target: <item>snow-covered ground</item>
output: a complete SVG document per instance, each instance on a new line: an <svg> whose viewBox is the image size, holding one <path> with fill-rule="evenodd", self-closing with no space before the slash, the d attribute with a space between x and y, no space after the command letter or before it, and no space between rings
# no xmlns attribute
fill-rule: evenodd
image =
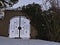
<svg viewBox="0 0 60 45"><path fill-rule="evenodd" d="M1 37L0 35L0 45L60 45L60 43L47 41L41 40L28 39L12 39L4 37Z"/></svg>

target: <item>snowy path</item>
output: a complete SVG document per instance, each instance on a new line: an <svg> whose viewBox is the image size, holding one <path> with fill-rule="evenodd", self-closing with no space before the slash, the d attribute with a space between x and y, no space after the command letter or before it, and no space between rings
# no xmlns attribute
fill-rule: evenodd
<svg viewBox="0 0 60 45"><path fill-rule="evenodd" d="M39 40L34 40L30 39L32 40L26 39L11 39L4 37L0 37L0 45L60 45L60 43L51 42L47 41Z"/></svg>

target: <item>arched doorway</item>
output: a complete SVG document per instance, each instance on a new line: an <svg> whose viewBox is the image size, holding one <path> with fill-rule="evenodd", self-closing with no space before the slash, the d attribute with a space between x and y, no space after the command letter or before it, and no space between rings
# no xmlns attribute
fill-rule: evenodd
<svg viewBox="0 0 60 45"><path fill-rule="evenodd" d="M10 19L9 32L9 38L20 38L18 37L23 38L30 38L30 20L28 19L24 16L17 16L13 17L12 19Z"/></svg>

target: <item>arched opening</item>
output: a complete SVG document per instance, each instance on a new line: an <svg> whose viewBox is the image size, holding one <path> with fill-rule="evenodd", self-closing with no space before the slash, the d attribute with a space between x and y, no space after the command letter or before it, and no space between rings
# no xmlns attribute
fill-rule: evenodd
<svg viewBox="0 0 60 45"><path fill-rule="evenodd" d="M10 19L9 32L9 38L30 38L30 20L28 19L24 16L16 16Z"/></svg>

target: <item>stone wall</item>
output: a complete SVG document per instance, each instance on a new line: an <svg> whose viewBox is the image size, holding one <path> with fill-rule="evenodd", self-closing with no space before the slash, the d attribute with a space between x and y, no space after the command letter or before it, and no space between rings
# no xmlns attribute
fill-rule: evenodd
<svg viewBox="0 0 60 45"><path fill-rule="evenodd" d="M5 10L4 13L5 14L3 19L1 20L0 21L0 36L4 36L8 37L9 35L9 23L11 22L9 22L12 17L17 16L25 16L26 14L21 11L17 10ZM31 25L31 38L35 38L36 37L37 33L36 29ZM28 16L27 15L27 17L28 17Z"/></svg>

